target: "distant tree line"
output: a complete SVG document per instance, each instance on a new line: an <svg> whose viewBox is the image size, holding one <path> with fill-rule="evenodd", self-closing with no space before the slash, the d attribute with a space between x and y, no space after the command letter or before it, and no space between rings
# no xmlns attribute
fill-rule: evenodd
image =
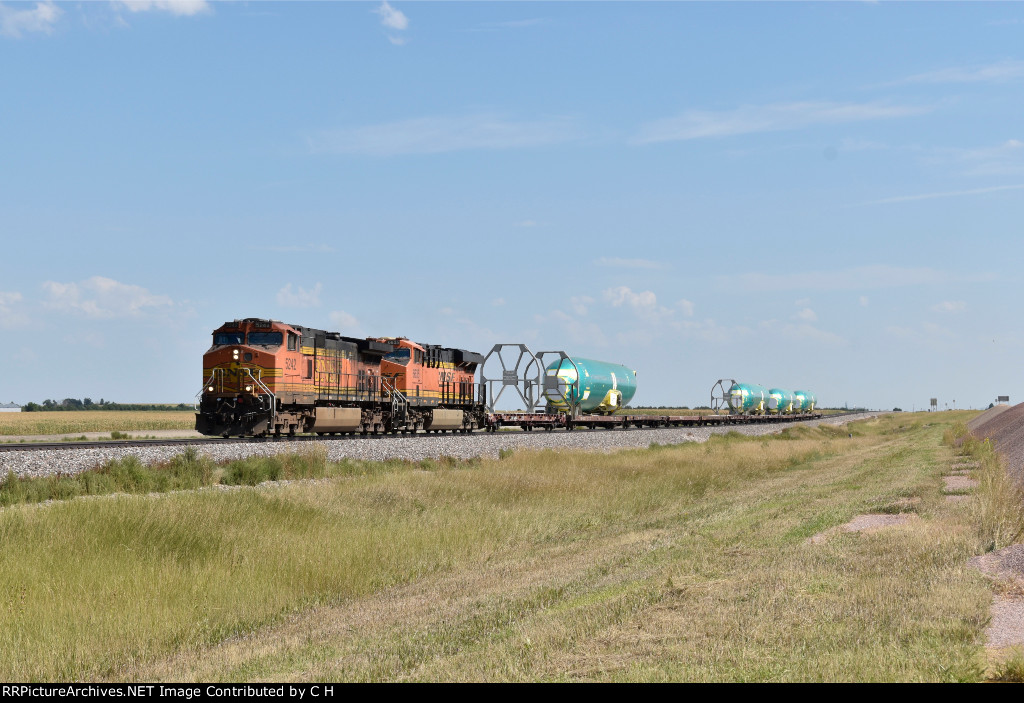
<svg viewBox="0 0 1024 703"><path fill-rule="evenodd" d="M41 404L33 402L28 403L22 407L22 412L47 411L87 411L103 410L134 411L179 411L193 409L189 404L181 403L176 405L168 404L133 404L117 403L100 399L98 403L89 398L80 399L66 398L60 401L49 399L44 400Z"/></svg>

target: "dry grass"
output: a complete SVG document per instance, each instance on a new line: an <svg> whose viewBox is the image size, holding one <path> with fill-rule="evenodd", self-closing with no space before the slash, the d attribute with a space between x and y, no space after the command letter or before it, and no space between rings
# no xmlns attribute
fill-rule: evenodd
<svg viewBox="0 0 1024 703"><path fill-rule="evenodd" d="M46 411L40 412L0 413L0 436L69 434L87 432L134 432L150 430L190 430L195 428L195 413L190 411Z"/></svg>
<svg viewBox="0 0 1024 703"><path fill-rule="evenodd" d="M944 431L944 441L948 446L955 447L959 456L973 460L978 465L973 471L974 478L979 482L977 493L979 497L977 523L984 551L996 550L1016 543L1024 539L1024 491L1013 479L1008 472L1004 461L996 452L989 439L980 440L970 435L965 422L957 421ZM962 457L957 463L965 462Z"/></svg>
<svg viewBox="0 0 1024 703"><path fill-rule="evenodd" d="M940 443L943 427L907 415L861 423L849 430L793 428L777 438L720 437L707 443L598 454L535 452L471 464L411 466L311 483L74 501L0 512L0 679L114 678L207 680L347 679L352 680L973 680L980 677L979 641L990 595L982 579L963 565L981 544L967 511L944 504L939 477L953 459L952 449ZM839 534L819 545L807 545L807 538L865 512L890 513L910 509L922 519L871 535Z"/></svg>

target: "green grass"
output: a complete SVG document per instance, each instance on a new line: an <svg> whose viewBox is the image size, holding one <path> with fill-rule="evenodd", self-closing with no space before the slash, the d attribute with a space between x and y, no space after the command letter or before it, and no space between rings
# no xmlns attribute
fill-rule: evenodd
<svg viewBox="0 0 1024 703"><path fill-rule="evenodd" d="M954 448L941 441L948 424L907 415L859 423L851 430L792 428L779 437L720 436L709 442L603 454L522 451L494 460L332 464L316 454L205 467L199 457L179 460L177 480L245 484L290 477L321 479L274 486L23 505L0 510L0 677L6 680L126 679L163 680L978 680L984 675L980 639L991 595L984 580L964 565L992 539L976 528L978 513L944 502L940 477L954 459ZM907 500L918 519L906 526L866 535L838 533L818 545L806 539L873 510L898 511ZM152 477L129 478L139 467L121 467L132 493L152 492Z"/></svg>

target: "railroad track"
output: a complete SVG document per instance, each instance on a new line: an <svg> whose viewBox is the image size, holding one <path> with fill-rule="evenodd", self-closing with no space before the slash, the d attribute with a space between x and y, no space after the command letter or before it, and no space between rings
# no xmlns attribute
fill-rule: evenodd
<svg viewBox="0 0 1024 703"><path fill-rule="evenodd" d="M0 444L0 453L7 452L57 450L75 450L101 448L133 448L179 446L217 446L235 444L290 443L317 441L336 442L395 437L438 437L433 433L420 432L411 434L324 435L308 434L290 436L286 435L265 437L158 439L37 442ZM600 429L639 430L671 427L724 426L749 426L755 424L773 424L814 420L829 420L854 415L861 415L866 411L858 411L825 415L817 414L810 416L692 416L668 417L668 424L654 424L659 416L625 416L632 418L652 418L651 424L635 425L631 423L611 422L581 418L572 429L561 427L559 431L585 432ZM549 428L532 420L526 420L524 416L514 419L514 414L504 414L506 420L499 426L505 430L518 431ZM486 434L482 430L470 434ZM623 417L610 416L621 421ZM454 430L452 434L462 434ZM709 420L716 417L721 420Z"/></svg>

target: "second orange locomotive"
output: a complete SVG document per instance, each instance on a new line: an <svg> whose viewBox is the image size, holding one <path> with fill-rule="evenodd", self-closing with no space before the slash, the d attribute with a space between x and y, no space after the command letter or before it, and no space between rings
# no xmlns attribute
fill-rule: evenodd
<svg viewBox="0 0 1024 703"><path fill-rule="evenodd" d="M203 357L204 382L195 429L206 435L251 435L260 436L314 432L322 434L428 431L469 431L486 425L484 389L473 381L483 356L471 351L416 343L404 338L352 338L331 332L259 318L248 318L225 323L213 333L213 345Z"/></svg>

